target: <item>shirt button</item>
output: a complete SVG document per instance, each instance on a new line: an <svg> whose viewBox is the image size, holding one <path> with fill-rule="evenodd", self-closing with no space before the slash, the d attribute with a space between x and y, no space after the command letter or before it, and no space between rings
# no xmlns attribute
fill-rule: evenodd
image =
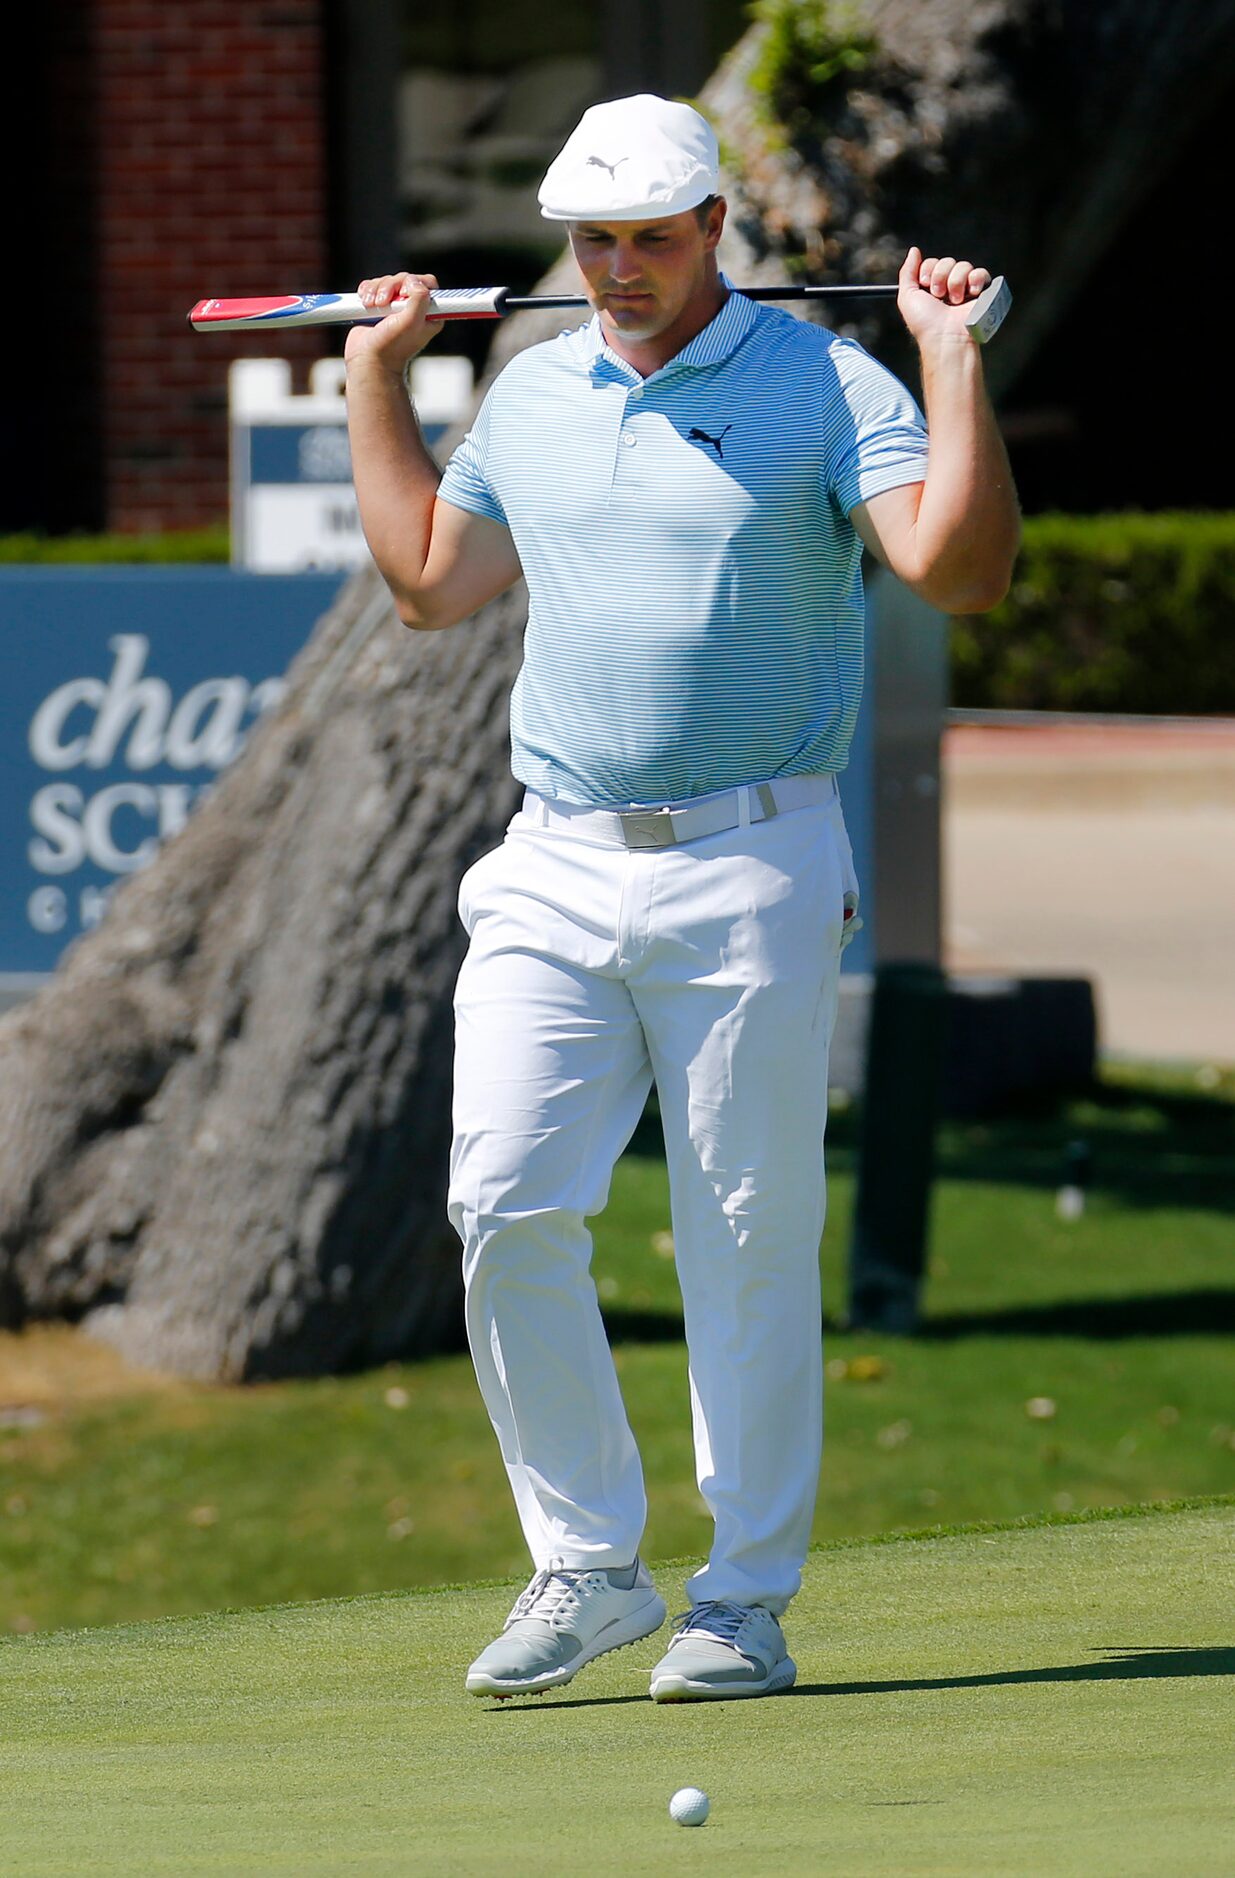
<svg viewBox="0 0 1235 1878"><path fill-rule="evenodd" d="M642 388L636 387L629 392L629 396L631 400L638 400L642 398L643 394Z"/></svg>
<svg viewBox="0 0 1235 1878"><path fill-rule="evenodd" d="M621 436L621 440L623 444L629 447L633 447L636 442L636 438L633 432L629 431L624 431Z"/></svg>

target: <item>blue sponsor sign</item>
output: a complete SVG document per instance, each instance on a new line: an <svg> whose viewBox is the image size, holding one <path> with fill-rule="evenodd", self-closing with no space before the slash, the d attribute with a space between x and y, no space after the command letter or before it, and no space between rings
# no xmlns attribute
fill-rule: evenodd
<svg viewBox="0 0 1235 1878"><path fill-rule="evenodd" d="M115 882L149 864L225 767L240 753L254 723L282 697L286 669L340 589L343 573L256 576L222 567L0 567L0 630L6 646L6 683L0 695L0 975L50 972L68 943L100 920Z"/></svg>

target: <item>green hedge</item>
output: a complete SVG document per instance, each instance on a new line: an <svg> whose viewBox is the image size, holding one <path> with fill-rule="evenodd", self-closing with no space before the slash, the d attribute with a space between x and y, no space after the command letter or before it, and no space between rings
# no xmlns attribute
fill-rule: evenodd
<svg viewBox="0 0 1235 1878"><path fill-rule="evenodd" d="M225 524L215 527L156 534L120 534L45 536L32 533L0 536L0 564L175 564L226 563L229 558L229 531Z"/></svg>
<svg viewBox="0 0 1235 1878"><path fill-rule="evenodd" d="M1025 519L1024 540L1008 598L990 613L954 619L951 634L951 701L954 707L1115 713L1235 715L1235 513L1125 513L1090 517L1047 514Z"/></svg>

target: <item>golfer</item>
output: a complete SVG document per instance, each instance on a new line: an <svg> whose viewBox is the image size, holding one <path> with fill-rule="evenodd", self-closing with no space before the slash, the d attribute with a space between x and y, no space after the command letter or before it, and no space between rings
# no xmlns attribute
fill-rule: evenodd
<svg viewBox="0 0 1235 1878"><path fill-rule="evenodd" d="M403 306L347 338L349 418L356 489L368 543L407 626L432 631L458 623L523 577L531 599L523 660L510 705L514 771L527 792L501 846L466 872L459 900L471 944L459 978L450 1215L463 1243L468 1339L535 1570L501 1634L470 1666L468 1690L499 1697L560 1687L591 1659L657 1631L666 1609L638 1555L647 1515L644 1485L589 1271L589 1227L655 1080L663 1122L687 1344L698 1487L714 1520L714 1542L650 1683L656 1701L772 1694L795 1681L779 1620L799 1586L817 1489L823 1427L819 1271L828 1054L842 952L859 897L838 795L862 679L862 546L927 601L949 613L985 610L1005 593L1019 534L1016 498L963 310L991 277L965 260L906 255L898 307L920 350L925 410L856 344L742 297L717 268L724 214L714 133L691 107L642 94L589 108L542 180L541 212L566 228L594 317L507 364L443 475L421 442L403 374L437 329L424 319L432 277L399 272L360 284L370 307Z"/></svg>

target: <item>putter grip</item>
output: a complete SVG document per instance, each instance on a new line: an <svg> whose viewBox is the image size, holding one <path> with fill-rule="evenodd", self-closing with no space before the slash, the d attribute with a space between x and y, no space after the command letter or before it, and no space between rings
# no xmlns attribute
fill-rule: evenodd
<svg viewBox="0 0 1235 1878"><path fill-rule="evenodd" d="M357 294L324 293L253 298L201 300L192 308L189 318L195 330L210 332L249 331L261 328L278 329L356 323L376 323L393 310L389 306L378 309L367 306ZM438 290L432 291L429 320L501 319L509 292L505 286Z"/></svg>

